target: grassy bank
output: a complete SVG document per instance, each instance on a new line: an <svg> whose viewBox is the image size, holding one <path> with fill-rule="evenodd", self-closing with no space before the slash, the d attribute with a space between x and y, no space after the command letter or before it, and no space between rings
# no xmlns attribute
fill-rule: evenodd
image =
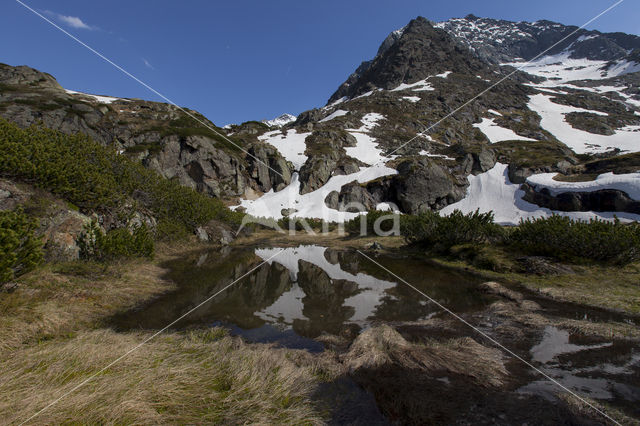
<svg viewBox="0 0 640 426"><path fill-rule="evenodd" d="M443 266L465 269L476 273L488 279L522 285L529 289L558 300L638 315L640 314L640 263L633 263L622 266L602 265L575 265L559 264L567 268L564 272L541 274L524 271L517 259L521 256L500 248L492 247L485 250L485 254L479 259L462 256L430 256L431 260ZM500 265L496 270L492 269L495 265Z"/></svg>
<svg viewBox="0 0 640 426"><path fill-rule="evenodd" d="M84 424L107 423L318 423L322 420L307 398L318 380L314 366L297 366L291 351L274 349L264 345L249 345L229 336L221 329L183 333L166 333L149 342L114 366L99 374L89 383L61 400L37 418L37 422L53 424L71 422ZM151 336L152 332L117 333L103 326L105 318L174 287L163 279L164 271L159 265L179 249L160 246L155 261L136 259L108 265L86 262L46 264L19 278L17 290L0 296L0 392L4 395L0 405L3 421L10 423L23 421L66 392Z"/></svg>

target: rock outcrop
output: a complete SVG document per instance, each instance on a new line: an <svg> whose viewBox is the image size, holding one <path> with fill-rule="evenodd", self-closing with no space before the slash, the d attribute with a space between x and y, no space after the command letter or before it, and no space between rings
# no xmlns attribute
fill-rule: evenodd
<svg viewBox="0 0 640 426"><path fill-rule="evenodd" d="M524 183L521 188L526 192L523 199L539 206L560 211L587 211L610 212L625 212L629 213L640 214L640 201L631 199L625 192L613 189L606 189L588 192L565 192L554 195L545 187L538 191L531 185Z"/></svg>

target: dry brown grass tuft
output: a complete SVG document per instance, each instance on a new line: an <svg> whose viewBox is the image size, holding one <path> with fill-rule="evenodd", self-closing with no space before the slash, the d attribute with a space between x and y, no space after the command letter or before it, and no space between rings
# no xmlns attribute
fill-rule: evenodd
<svg viewBox="0 0 640 426"><path fill-rule="evenodd" d="M288 351L275 349L262 345L247 345L214 329L206 332L160 335L39 415L33 422L52 424L70 422L83 424L216 423L299 423L318 424L323 420L312 410L307 398L315 383L312 367L301 368L288 359ZM137 333L118 334L109 330L82 331L72 339L51 341L22 348L0 360L0 411L4 421L11 423L25 420L56 399L144 340L149 334Z"/></svg>
<svg viewBox="0 0 640 426"><path fill-rule="evenodd" d="M438 371L445 371L470 377L483 386L501 386L508 373L503 363L501 352L497 349L484 346L467 337L447 340L443 342L430 341L420 344L411 343L404 339L399 333L389 326L381 325L366 330L355 340L347 354L343 356L346 366L353 371L361 368L378 369L386 365L392 365L409 370Z"/></svg>
<svg viewBox="0 0 640 426"><path fill-rule="evenodd" d="M104 317L133 306L143 300L173 288L173 284L161 279L165 271L154 263L143 261L130 261L123 264L109 266L80 262L61 264L49 264L20 278L18 288L14 293L4 294L0 298L0 353L13 350L22 345L49 339L59 336L72 334L76 331L95 326Z"/></svg>

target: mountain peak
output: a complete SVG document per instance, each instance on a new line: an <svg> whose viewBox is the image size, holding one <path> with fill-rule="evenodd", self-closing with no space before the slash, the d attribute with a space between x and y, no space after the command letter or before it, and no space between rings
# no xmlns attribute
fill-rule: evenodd
<svg viewBox="0 0 640 426"><path fill-rule="evenodd" d="M412 83L440 73L451 71L458 73L474 73L486 66L464 47L457 43L447 32L435 27L425 17L417 17L399 32L395 32L388 36L380 47L378 55L371 61L365 62L350 76L330 98L329 104L345 96L354 97L378 88L390 89L404 83Z"/></svg>
<svg viewBox="0 0 640 426"><path fill-rule="evenodd" d="M262 122L267 125L271 127L282 127L288 124L296 121L297 117L291 114L285 113L273 119L269 120L263 120Z"/></svg>

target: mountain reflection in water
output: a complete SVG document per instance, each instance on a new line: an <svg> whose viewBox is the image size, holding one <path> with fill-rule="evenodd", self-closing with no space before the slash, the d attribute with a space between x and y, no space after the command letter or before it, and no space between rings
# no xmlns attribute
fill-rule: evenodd
<svg viewBox="0 0 640 426"><path fill-rule="evenodd" d="M427 318L439 312L437 308L404 284L397 282L379 267L353 251L335 250L312 245L286 248L230 249L201 252L164 264L168 271L167 277L179 285L177 290L162 296L147 305L116 317L114 321L117 329L160 329L257 266L254 271L179 322L177 328L213 325L228 325L240 335L243 329L254 333L245 333L255 341L277 341L275 330L290 338L292 333L302 338L314 338L323 333L340 334L347 330L360 329L375 321L413 321ZM433 266L418 259L380 256L376 260L390 269L402 273L406 280L437 300L458 312L474 310L487 305L488 297L474 290L476 280L469 275Z"/></svg>

